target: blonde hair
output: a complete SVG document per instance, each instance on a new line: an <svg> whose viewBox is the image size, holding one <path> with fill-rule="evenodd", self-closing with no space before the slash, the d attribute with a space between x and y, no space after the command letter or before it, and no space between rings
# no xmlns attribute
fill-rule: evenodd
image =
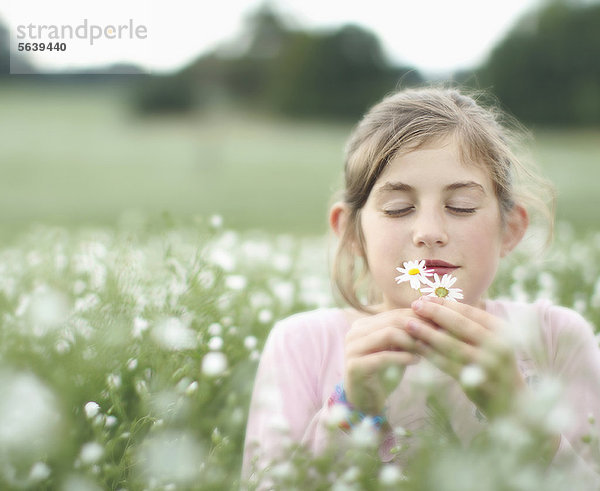
<svg viewBox="0 0 600 491"><path fill-rule="evenodd" d="M370 281L360 217L363 208L373 187L390 160L398 154L413 151L437 140L452 136L458 140L463 163L478 163L489 171L503 220L517 202L533 211L537 211L548 227L547 243L552 238L554 210L554 190L551 184L518 158L512 149L526 132L519 124L493 106L484 107L477 102L484 94L470 96L454 88L428 87L399 91L386 97L370 109L354 129L347 143L344 169L345 179L342 199L349 209L347 224L339 242L333 265L332 278L335 288L347 303L358 310L369 312L368 306L381 299L381 295ZM360 301L359 292L366 294L366 304Z"/></svg>

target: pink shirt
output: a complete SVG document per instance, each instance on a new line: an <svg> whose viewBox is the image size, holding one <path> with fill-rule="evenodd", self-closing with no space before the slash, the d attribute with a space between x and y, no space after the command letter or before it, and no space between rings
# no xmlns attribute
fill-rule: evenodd
<svg viewBox="0 0 600 491"><path fill-rule="evenodd" d="M330 412L327 402L336 384L344 379L344 338L351 326L342 309L321 309L295 315L277 323L269 334L258 368L250 408L244 453L243 476L249 477L252 459L258 459L258 469L266 467L271 459L280 457L288 442L301 442L316 453L323 450L331 436L326 426ZM578 466L577 471L599 481L594 466L592 446L581 441L590 430L590 416L600 425L600 351L590 326L580 315L569 309L555 306L546 300L530 304L499 300L486 300L486 311L507 320L507 326L518 326L522 344L514 337L518 367L530 386L535 387L540 376L549 375L559 379L564 387L560 394L560 404L570 412L568 423L561 433L561 442L554 460L571 459L570 464ZM401 382L388 398L386 415L392 429L400 426L413 432L426 425L427 413L425 391L419 388L418 380L423 377L423 364L427 364L430 383L439 384L448 405L451 425L459 439L469 442L486 424L456 381L423 360L418 364L407 367ZM391 448L398 443L391 433L381 443L379 453L383 461L392 461ZM350 438L340 430L336 438Z"/></svg>

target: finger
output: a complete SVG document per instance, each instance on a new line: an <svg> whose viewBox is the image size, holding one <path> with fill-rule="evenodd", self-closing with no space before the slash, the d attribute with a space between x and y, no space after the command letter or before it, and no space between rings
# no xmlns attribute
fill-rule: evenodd
<svg viewBox="0 0 600 491"><path fill-rule="evenodd" d="M500 328L502 324L502 320L486 311L480 308L467 304L437 297L423 296L419 300L436 304L441 305L461 314L473 321L489 328L489 329L496 330Z"/></svg>
<svg viewBox="0 0 600 491"><path fill-rule="evenodd" d="M458 379L463 366L462 364L454 360L447 358L435 350L430 346L421 341L417 341L416 346L416 352L443 372L455 379Z"/></svg>
<svg viewBox="0 0 600 491"><path fill-rule="evenodd" d="M381 352L372 353L364 356L348 359L346 363L346 372L352 377L357 377L362 378L367 374L374 373L392 366L406 366L418 363L420 356L412 353L401 351L383 351Z"/></svg>
<svg viewBox="0 0 600 491"><path fill-rule="evenodd" d="M388 326L368 333L359 338L352 339L346 343L346 356L354 357L381 351L397 351L399 350L414 351L414 340L404 329Z"/></svg>
<svg viewBox="0 0 600 491"><path fill-rule="evenodd" d="M456 338L444 331L431 328L431 326L419 320L410 320L407 324L407 332L414 338L421 341L443 357L462 364L473 363L479 360L481 350Z"/></svg>
<svg viewBox="0 0 600 491"><path fill-rule="evenodd" d="M360 338L367 334L379 329L385 328L390 326L394 326L400 328L404 328L407 318L416 317L416 314L409 308L407 309L396 309L361 318L355 321L352 325L346 336L347 341L356 338Z"/></svg>
<svg viewBox="0 0 600 491"><path fill-rule="evenodd" d="M444 304L420 299L416 301L411 305L414 311L422 318L430 320L452 334L456 337L471 344L480 345L486 342L492 334L492 329L486 325L475 321L456 310L448 306L449 301ZM484 320L489 321L489 319Z"/></svg>

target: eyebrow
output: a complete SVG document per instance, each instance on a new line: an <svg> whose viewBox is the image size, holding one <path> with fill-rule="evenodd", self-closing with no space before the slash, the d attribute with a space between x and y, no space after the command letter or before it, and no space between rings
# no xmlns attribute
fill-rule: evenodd
<svg viewBox="0 0 600 491"><path fill-rule="evenodd" d="M473 189L480 192L485 193L484 187L480 184L474 181L458 181L450 184L444 187L444 191L453 191L466 188L469 189ZM378 189L378 192L395 191L400 191L407 192L414 191L413 187L407 184L400 182L390 182L388 181Z"/></svg>

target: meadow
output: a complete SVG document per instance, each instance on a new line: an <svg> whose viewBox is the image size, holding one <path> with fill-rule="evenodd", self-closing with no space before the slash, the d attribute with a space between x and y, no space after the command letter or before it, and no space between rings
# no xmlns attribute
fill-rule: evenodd
<svg viewBox="0 0 600 491"><path fill-rule="evenodd" d="M98 86L80 88L12 86L0 89L0 125L2 129L0 197L0 221L5 229L16 230L33 221L71 226L96 224L115 225L126 210L156 216L166 213L182 217L222 215L228 225L237 230L255 230L292 233L296 235L320 235L326 230L326 214L333 192L339 188L343 163L343 147L352 125L332 122L284 120L220 107L184 117L138 118L132 111L126 90L116 91ZM581 231L596 227L600 198L597 192L600 130L533 130L531 156L556 185L559 193L558 216Z"/></svg>
<svg viewBox="0 0 600 491"><path fill-rule="evenodd" d="M323 122L275 121L264 116L222 111L181 118L137 119L114 93L53 89L40 93L14 87L0 92L2 147L0 281L0 488L5 489L122 490L237 489L245 423L254 372L268 332L276 320L298 311L335 305L327 276L329 244L325 234L325 214L331 191L339 184L342 148L350 126ZM551 385L513 415L493 423L483 439L466 448L449 438L424 439L405 474L372 458L374 441L358 431L342 456L333 451L313 460L299 449L271 475L278 489L527 490L589 489L568 466L548 469L538 460L540 442L557 424ZM533 152L557 183L562 211L554 245L543 257L531 240L504 262L491 295L526 300L546 298L579 311L598 333L600 317L600 235L596 220L597 199L590 173L596 172L598 132L537 131ZM598 448L598 423L592 420L585 444Z"/></svg>

